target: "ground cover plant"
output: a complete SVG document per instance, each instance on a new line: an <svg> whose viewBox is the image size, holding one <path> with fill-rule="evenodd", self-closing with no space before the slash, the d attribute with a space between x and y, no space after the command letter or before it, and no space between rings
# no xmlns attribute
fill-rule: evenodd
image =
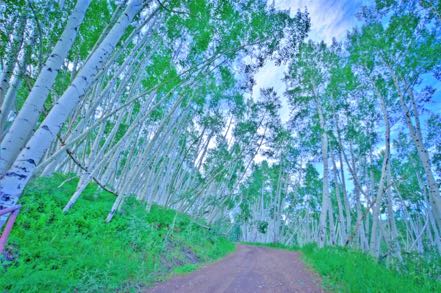
<svg viewBox="0 0 441 293"><path fill-rule="evenodd" d="M165 277L174 270L179 271L193 269L198 265L217 259L234 250L234 244L210 231L187 215L153 205L147 213L145 205L133 199L127 201L112 222L106 224L105 217L114 200L114 195L101 190L95 184L90 184L76 207L64 215L62 208L78 181L76 177L57 174L51 177L42 177L32 182L26 190L21 202L24 207L13 231L5 254L1 263L0 288L7 291L36 292L43 290L54 291L70 291L93 292L111 290L127 290L139 288Z"/></svg>

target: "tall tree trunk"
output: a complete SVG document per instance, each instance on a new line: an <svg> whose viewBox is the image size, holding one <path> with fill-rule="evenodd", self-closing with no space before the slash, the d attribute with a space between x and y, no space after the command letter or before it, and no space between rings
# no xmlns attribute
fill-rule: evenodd
<svg viewBox="0 0 441 293"><path fill-rule="evenodd" d="M417 108L413 93L409 94L413 107L414 117L416 126L412 123L411 112L406 103L405 97L405 93L401 90L398 79L393 70L387 62L385 62L388 67L393 79L394 85L399 97L399 102L403 112L406 124L412 139L416 147L418 155L423 166L429 188L429 199L433 210L435 221L440 231L441 229L441 195L438 184L436 181L431 168L431 164L429 155L424 145L421 130L419 126L420 122ZM406 84L406 88L412 91L409 85Z"/></svg>
<svg viewBox="0 0 441 293"><path fill-rule="evenodd" d="M339 126L339 124L337 118L335 118L336 123L335 121L337 131L338 145L339 143L338 152L338 157L340 165L340 170L342 187L344 203L346 218L346 232L347 236L350 233L352 224L351 213L350 205L346 185L346 180L344 168L344 164L342 152L343 152L343 147L341 141L342 141L341 136L341 132ZM346 238L344 241L346 242Z"/></svg>
<svg viewBox="0 0 441 293"><path fill-rule="evenodd" d="M333 165L335 190L337 201L338 208L339 222L339 229L340 233L339 242L340 245L343 245L346 240L346 226L344 214L343 209L343 205L341 200L341 196L338 177L338 173L337 166L336 166L334 154L331 154L331 158Z"/></svg>
<svg viewBox="0 0 441 293"><path fill-rule="evenodd" d="M400 245L398 237L398 229L397 229L393 207L392 191L390 188L386 190L387 196L387 212L390 229L390 249L392 253L393 256L397 258L401 261L402 260L401 251ZM391 187L391 176L390 167L389 170L387 177L387 185Z"/></svg>
<svg viewBox="0 0 441 293"><path fill-rule="evenodd" d="M379 218L382 201L385 192L387 192L388 186L386 186L389 169L390 153L390 127L389 116L387 110L385 101L383 96L377 91L379 97L380 103L380 107L382 112L383 118L385 125L385 148L384 157L382 165L380 181L376 196L374 205L373 210L373 217L371 234L370 245L370 251L374 256L378 257L379 255L378 247L381 240L378 236L378 232Z"/></svg>
<svg viewBox="0 0 441 293"><path fill-rule="evenodd" d="M28 182L33 174L35 168L45 153L50 145L55 139L64 122L66 121L70 114L79 103L84 94L94 81L96 75L102 67L131 22L134 17L141 9L143 5L143 1L139 0L130 1L125 11L94 53L78 74L72 83L48 114L38 129L18 156L13 165L0 180L0 208L5 208L14 205L22 193L25 186ZM0 222L1 227L5 219Z"/></svg>
<svg viewBox="0 0 441 293"><path fill-rule="evenodd" d="M17 156L26 144L31 136L40 116L43 111L43 107L49 92L54 82L58 72L70 49L76 37L79 27L83 20L86 11L90 3L90 0L78 1L73 11L59 40L51 53L37 79L27 99L1 143L0 148L2 150L0 158L0 176L5 173L8 168L12 165Z"/></svg>
<svg viewBox="0 0 441 293"><path fill-rule="evenodd" d="M319 116L321 131L321 144L323 167L323 174L322 197L322 202L320 215L319 240L319 246L323 247L325 243L327 234L326 231L327 227L326 223L328 211L329 211L330 223L333 223L332 214L332 210L329 192L329 177L328 154L328 138L325 126L325 121L323 111L320 103L317 99L315 100ZM333 224L329 229L334 229ZM331 239L333 236L331 234Z"/></svg>
<svg viewBox="0 0 441 293"><path fill-rule="evenodd" d="M23 49L23 53L19 56L18 61L15 68L14 73L11 79L9 88L6 94L3 102L0 109L0 143L3 138L5 134L8 127L8 118L11 112L16 112L16 99L17 91L21 84L23 76L25 75L28 60L30 59L33 45L35 40L35 31L31 38L26 41ZM0 159L1 157L1 151L0 153Z"/></svg>
<svg viewBox="0 0 441 293"><path fill-rule="evenodd" d="M9 81L11 76L12 76L15 65L18 60L18 56L22 45L26 23L27 21L25 17L21 17L18 21L17 26L14 33L10 49L8 53L8 58L1 73L0 78L0 105L2 105L6 94L10 85Z"/></svg>

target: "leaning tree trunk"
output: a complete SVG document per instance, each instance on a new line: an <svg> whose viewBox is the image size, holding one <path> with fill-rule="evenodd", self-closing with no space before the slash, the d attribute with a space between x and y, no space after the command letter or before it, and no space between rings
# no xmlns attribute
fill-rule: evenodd
<svg viewBox="0 0 441 293"><path fill-rule="evenodd" d="M380 181L376 196L373 209L373 218L371 235L370 244L370 251L374 256L378 257L379 253L378 249L379 247L379 241L381 241L378 236L378 229L377 227L379 223L379 215L383 197L385 192L387 191L386 180L389 168L390 152L390 127L389 116L386 107L385 101L382 95L378 91L377 93L379 94L381 110L383 115L383 119L385 124L385 150L384 157L382 165Z"/></svg>
<svg viewBox="0 0 441 293"><path fill-rule="evenodd" d="M44 120L41 125L18 156L13 165L4 176L0 180L0 208L8 207L15 204L22 193L25 186L30 179L37 165L51 144L55 139L63 124L77 105L78 105L88 88L93 84L95 77L104 64L118 42L135 16L141 9L143 5L143 1L139 0L134 0L129 2L128 6L123 14L78 74L75 79L60 98ZM5 219L1 219L0 226L1 227Z"/></svg>
<svg viewBox="0 0 441 293"><path fill-rule="evenodd" d="M388 218L390 229L390 249L392 253L393 256L396 257L401 261L402 260L400 243L399 242L399 238L398 229L396 225L395 217L393 209L393 201L391 188L386 191L387 193L387 208ZM389 171L387 177L387 185L390 186L391 184L391 179L392 181L390 169L389 167Z"/></svg>
<svg viewBox="0 0 441 293"><path fill-rule="evenodd" d="M342 155L343 149L341 141L342 141L341 136L341 134L338 121L336 117L335 116L335 121L337 133L338 145L338 157L340 165L340 171L342 187L343 196L344 202L343 200L346 216L346 231L347 237L349 233L350 233L352 224L351 214L350 207L346 185L344 166L343 156ZM346 242L347 239L343 240Z"/></svg>
<svg viewBox="0 0 441 293"><path fill-rule="evenodd" d="M26 18L22 17L17 23L17 27L15 31L6 63L2 69L0 77L0 105L3 104L4 98L7 92L10 85L9 81L14 69L16 62L17 62L19 53L21 48L25 30L26 24Z"/></svg>
<svg viewBox="0 0 441 293"><path fill-rule="evenodd" d="M44 106L47 96L55 81L57 74L71 47L76 37L79 27L83 20L86 11L90 3L90 0L78 1L72 13L60 38L46 62L22 108L15 119L9 130L2 141L0 147L2 151L0 159L0 175L5 173L8 168L12 165L17 156L29 140L37 123Z"/></svg>
<svg viewBox="0 0 441 293"><path fill-rule="evenodd" d="M11 112L16 112L16 101L17 91L21 84L22 79L25 74L27 63L31 56L32 50L33 45L36 37L35 31L31 38L28 39L23 47L23 53L18 59L12 78L11 78L9 87L2 104L0 110L0 141L2 140L5 134L8 127L8 117Z"/></svg>
<svg viewBox="0 0 441 293"><path fill-rule="evenodd" d="M319 246L322 247L324 246L326 239L326 224L328 209L329 211L330 223L333 223L332 214L331 202L329 196L329 177L328 154L328 137L325 128L325 122L323 112L320 104L316 99L316 104L319 116L321 132L321 146L322 150L323 170L322 200L322 204L321 208L319 224ZM332 230L335 227L331 227ZM332 240L333 238L332 234L331 236Z"/></svg>
<svg viewBox="0 0 441 293"><path fill-rule="evenodd" d="M333 153L331 154L331 158L333 165L334 176L335 184L335 193L337 201L338 210L339 222L339 230L340 234L339 241L339 245L343 246L344 242L345 240L346 242L346 224L343 209L343 205L341 200L341 196L339 182L338 172L335 160L335 157Z"/></svg>
<svg viewBox="0 0 441 293"><path fill-rule="evenodd" d="M429 198L432 209L432 212L439 229L441 229L441 195L438 184L433 174L429 155L427 150L424 145L420 126L418 110L417 109L415 99L409 85L406 84L412 104L416 126L412 123L411 111L406 103L405 94L401 89L398 79L390 65L386 61L386 64L392 76L393 82L399 98L399 102L403 112L407 128L414 143L425 173L429 190Z"/></svg>

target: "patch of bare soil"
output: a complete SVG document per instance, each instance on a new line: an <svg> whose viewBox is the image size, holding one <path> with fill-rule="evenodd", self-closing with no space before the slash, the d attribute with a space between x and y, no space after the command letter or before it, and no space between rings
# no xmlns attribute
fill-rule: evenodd
<svg viewBox="0 0 441 293"><path fill-rule="evenodd" d="M164 268L165 272L170 272L173 268L187 264L194 264L199 262L199 258L190 248L184 247L177 247L177 245L171 241L166 245L166 248L161 259L161 267Z"/></svg>
<svg viewBox="0 0 441 293"><path fill-rule="evenodd" d="M239 293L256 292L324 292L320 284L320 279L313 273L307 269L296 252L284 250L261 247L239 245L236 251L222 260L207 266L197 271L184 276L177 276L168 281L158 284L145 292L157 293L184 292L199 293L235 292Z"/></svg>

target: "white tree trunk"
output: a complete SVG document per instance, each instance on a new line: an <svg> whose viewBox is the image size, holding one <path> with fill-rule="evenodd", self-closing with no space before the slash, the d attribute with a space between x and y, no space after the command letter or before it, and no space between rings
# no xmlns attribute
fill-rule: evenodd
<svg viewBox="0 0 441 293"><path fill-rule="evenodd" d="M402 92L398 79L390 65L386 61L385 63L392 76L393 82L399 98L399 102L402 109L407 127L417 150L418 155L423 166L426 176L429 189L429 201L432 207L435 221L437 224L439 229L441 229L441 195L440 190L432 171L431 166L430 157L424 145L420 126L419 115L416 105L415 99L410 85L405 84L413 107L414 118L416 126L413 124L410 110L406 103L405 96L406 93Z"/></svg>
<svg viewBox="0 0 441 293"><path fill-rule="evenodd" d="M325 127L325 122L323 112L319 101L316 100L316 104L319 116L320 124L321 132L322 130L321 137L322 158L323 164L323 174L322 197L322 202L320 214L319 225L319 241L318 243L320 247L323 247L325 243L327 234L326 232L327 224L326 226L327 215L329 215L330 225L331 233L333 228L333 220L331 202L329 196L329 175L328 152L328 138ZM333 235L330 235L332 239L333 239Z"/></svg>
<svg viewBox="0 0 441 293"><path fill-rule="evenodd" d="M38 163L44 155L46 151L71 113L78 104L85 93L94 81L96 75L102 67L131 22L134 17L142 8L143 1L139 0L134 0L129 2L128 6L117 22L88 61L77 75L75 79L55 105L41 124L41 125L18 156L13 165L0 181L0 207L7 207L16 203L25 186L30 179Z"/></svg>
<svg viewBox="0 0 441 293"><path fill-rule="evenodd" d="M12 76L15 65L18 59L18 57L22 44L25 29L26 25L26 18L22 17L18 22L13 37L7 61L1 73L0 78L0 105L3 104L3 101L6 94L10 85L9 81L11 76Z"/></svg>
<svg viewBox="0 0 441 293"><path fill-rule="evenodd" d="M23 76L26 70L27 62L30 57L31 53L31 49L34 43L35 39L35 34L30 38L28 39L23 48L22 53L18 58L18 61L15 67L14 73L10 81L10 85L0 109L0 141L2 140L6 131L8 127L8 118L12 112L16 112L16 97L17 91L20 86Z"/></svg>
<svg viewBox="0 0 441 293"><path fill-rule="evenodd" d="M387 180L387 175L389 171L390 151L390 126L389 117L384 99L382 95L377 91L380 101L381 110L383 115L383 119L385 124L385 150L384 157L382 165L380 183L377 192L373 209L373 218L371 235L370 244L370 251L374 256L379 257L379 251L378 251L380 239L378 237L377 231L379 223L379 215L383 197L388 187L386 186Z"/></svg>
<svg viewBox="0 0 441 293"><path fill-rule="evenodd" d="M22 108L1 143L0 148L2 150L0 158L0 175L5 173L8 168L12 165L17 156L29 140L38 121L49 92L55 81L57 74L71 47L76 37L79 27L83 20L86 11L91 1L89 0L78 1L73 11L59 40L47 60Z"/></svg>

